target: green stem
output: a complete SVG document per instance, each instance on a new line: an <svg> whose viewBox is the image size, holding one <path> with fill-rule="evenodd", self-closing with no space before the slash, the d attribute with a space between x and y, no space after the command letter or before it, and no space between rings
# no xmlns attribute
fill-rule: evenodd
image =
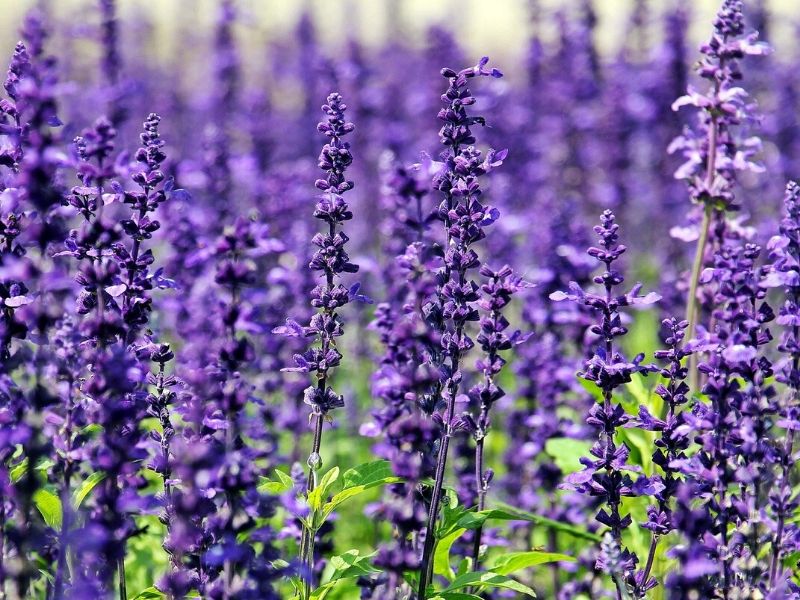
<svg viewBox="0 0 800 600"><path fill-rule="evenodd" d="M689 340L695 337L699 313L699 308L697 296L699 281L704 261L705 249L707 244L713 211L712 206L708 203L705 207L691 274L688 300L687 305L686 319L689 323L687 332ZM693 352L689 357L688 383L691 390L696 392L698 385L697 354Z"/></svg>

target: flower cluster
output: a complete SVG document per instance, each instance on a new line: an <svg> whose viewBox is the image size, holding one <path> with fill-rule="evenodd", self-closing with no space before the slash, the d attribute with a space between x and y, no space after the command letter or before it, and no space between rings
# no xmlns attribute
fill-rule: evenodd
<svg viewBox="0 0 800 600"><path fill-rule="evenodd" d="M604 271L594 277L594 283L603 287L603 294L583 291L576 283L571 283L569 292L555 292L550 296L553 301L569 300L583 304L600 314L600 321L590 329L598 338L598 347L586 362L581 377L594 383L602 394L602 402L593 405L586 422L600 431L600 437L591 450L592 458L580 458L585 467L583 471L567 476L565 484L580 492L603 499L604 507L597 512L597 520L608 527L620 553L614 563L628 585L635 589L647 590L656 582L640 581L647 571L635 572L638 557L622 546L622 531L632 524L631 516L621 513L622 496L652 495L663 486L658 480L640 476L634 481L628 472L638 470L627 462L631 451L625 442L617 445L615 438L617 431L628 424L630 419L620 403L614 404L613 396L616 389L630 382L634 374L652 371L653 367L641 364L644 357L641 353L628 362L614 344L614 340L626 334L628 330L623 323L620 308L642 306L655 303L660 295L651 292L645 296L638 295L642 284L637 284L628 292L615 295L615 288L624 282L624 277L613 265L628 248L619 243L618 225L612 212L607 210L601 216L600 224L594 228L599 238L600 246L590 248L587 253L603 265ZM608 557L601 553L596 568L609 573Z"/></svg>

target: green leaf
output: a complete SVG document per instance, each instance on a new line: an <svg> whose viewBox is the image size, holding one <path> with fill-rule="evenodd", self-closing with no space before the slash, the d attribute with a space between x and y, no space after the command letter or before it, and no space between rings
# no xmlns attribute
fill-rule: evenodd
<svg viewBox="0 0 800 600"><path fill-rule="evenodd" d="M9 475L12 483L16 483L28 472L28 459L26 457L18 463L10 470ZM50 459L43 459L36 465L36 471L45 472L55 465L54 461Z"/></svg>
<svg viewBox="0 0 800 600"><path fill-rule="evenodd" d="M92 437L98 433L102 432L103 428L101 425L95 423L85 426L81 431L81 433L88 436L88 437Z"/></svg>
<svg viewBox="0 0 800 600"><path fill-rule="evenodd" d="M317 485L312 491L308 493L307 498L308 504L312 511L318 511L322 509L323 502L327 497L330 486L338 479L339 473L339 467L334 467L325 473Z"/></svg>
<svg viewBox="0 0 800 600"><path fill-rule="evenodd" d="M628 429L621 428L618 430L619 440L627 443L630 453L630 460L632 464L641 466L646 475L652 475L654 469L652 455L653 443L655 439L655 433L634 428Z"/></svg>
<svg viewBox="0 0 800 600"><path fill-rule="evenodd" d="M595 400L599 402L603 402L603 393L601 389L594 383L581 378L579 378L579 383Z"/></svg>
<svg viewBox="0 0 800 600"><path fill-rule="evenodd" d="M376 553L360 556L359 550L351 550L341 555L332 557L330 563L334 568L334 572L329 581L319 587L311 593L310 600L323 600L327 595L336 585L342 581L376 573L380 571L374 567L368 562Z"/></svg>
<svg viewBox="0 0 800 600"><path fill-rule="evenodd" d="M492 587L508 589L527 595L531 597L536 597L534 590L504 575L491 572L472 572L458 577L446 588L441 593L455 591L467 587L475 586L484 587Z"/></svg>
<svg viewBox="0 0 800 600"><path fill-rule="evenodd" d="M28 459L24 458L23 460L10 469L9 475L12 483L16 483L27 473Z"/></svg>
<svg viewBox="0 0 800 600"><path fill-rule="evenodd" d="M789 554L781 558L782 565L792 568L796 567L798 562L800 562L800 550Z"/></svg>
<svg viewBox="0 0 800 600"><path fill-rule="evenodd" d="M50 585L52 585L56 582L52 574L46 570L41 568L37 570L45 579Z"/></svg>
<svg viewBox="0 0 800 600"><path fill-rule="evenodd" d="M53 529L57 530L61 529L63 512L61 501L57 495L45 489L41 488L34 492L33 497L34 503L41 514L46 524Z"/></svg>
<svg viewBox="0 0 800 600"><path fill-rule="evenodd" d="M261 478L260 483L257 489L259 492L277 495L285 493L294 487L294 481L290 476L279 469L274 469L278 479L276 482L267 478Z"/></svg>
<svg viewBox="0 0 800 600"><path fill-rule="evenodd" d="M555 530L577 538L597 542L601 542L601 537L577 526L547 518L542 516L501 504L502 508L478 512L469 512L459 520L458 525L467 529L475 529L483 525L486 520L494 519L499 520L512 520L529 522Z"/></svg>
<svg viewBox="0 0 800 600"><path fill-rule="evenodd" d="M572 473L581 470L583 467L579 460L582 456L587 456L591 447L591 443L583 440L578 440L570 438L551 438L545 442L545 452L552 457L557 467L564 473Z"/></svg>
<svg viewBox="0 0 800 600"><path fill-rule="evenodd" d="M362 464L345 472L343 476L343 489L332 497L330 501L323 508L323 520L327 518L337 507L347 500L375 487L387 484L401 482L401 478L396 477L392 472L390 462L385 460L379 460Z"/></svg>
<svg viewBox="0 0 800 600"><path fill-rule="evenodd" d="M130 600L151 600L162 599L166 597L163 593L156 588L152 586L143 590L138 594Z"/></svg>
<svg viewBox="0 0 800 600"><path fill-rule="evenodd" d="M386 460L376 460L359 465L348 470L343 475L343 489L359 486L379 484L387 479L396 479L392 470L390 461Z"/></svg>
<svg viewBox="0 0 800 600"><path fill-rule="evenodd" d="M442 592L429 599L432 600L482 600L480 596L475 595L462 592Z"/></svg>
<svg viewBox="0 0 800 600"><path fill-rule="evenodd" d="M564 561L574 562L576 559L571 556L558 553L545 552L541 551L529 551L527 552L518 552L505 554L500 556L491 568L491 571L503 575L508 575L517 571L542 564Z"/></svg>
<svg viewBox="0 0 800 600"><path fill-rule="evenodd" d="M434 555L434 573L445 577L451 581L455 579L456 575L451 568L450 559L450 552L455 541L467 530L463 528L459 528L439 540L436 545Z"/></svg>
<svg viewBox="0 0 800 600"><path fill-rule="evenodd" d="M466 507L460 506L456 506L452 508L447 504L442 504L442 515L437 525L436 534L437 538L443 538L450 534L452 531L460 527L459 523L460 519L470 512Z"/></svg>
<svg viewBox="0 0 800 600"><path fill-rule="evenodd" d="M99 471L93 473L83 481L79 487L74 492L72 498L72 503L75 510L79 509L86 498L97 485L106 478L105 474Z"/></svg>

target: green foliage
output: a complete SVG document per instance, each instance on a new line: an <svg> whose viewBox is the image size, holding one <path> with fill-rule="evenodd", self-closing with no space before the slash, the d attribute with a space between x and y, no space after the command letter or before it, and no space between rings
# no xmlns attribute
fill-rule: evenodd
<svg viewBox="0 0 800 600"><path fill-rule="evenodd" d="M502 575L508 575L512 573L538 565L556 562L573 562L577 559L571 556L558 553L539 551L535 551L509 553L501 555L495 562L491 568L491 571Z"/></svg>
<svg viewBox="0 0 800 600"><path fill-rule="evenodd" d="M63 512L61 500L56 494L49 490L44 488L40 488L33 493L33 500L35 505L42 516L46 524L54 530L60 531L62 524Z"/></svg>
<svg viewBox="0 0 800 600"><path fill-rule="evenodd" d="M321 585L311 593L310 599L315 600L322 600L339 584L345 581L381 572L369 563L369 559L373 557L375 553L364 556L360 555L358 550L351 550L341 555L332 557L330 563L334 570L327 582Z"/></svg>
<svg viewBox="0 0 800 600"><path fill-rule="evenodd" d="M594 542L599 542L601 537L586 530L571 524L564 523L500 503L501 509L497 509L468 513L459 519L458 525L467 529L475 529L490 519L518 521L526 521L564 533L573 537Z"/></svg>
<svg viewBox="0 0 800 600"><path fill-rule="evenodd" d="M106 475L101 472L94 472L82 482L80 486L73 492L72 503L74 508L78 509L87 497L97 485L105 479Z"/></svg>
<svg viewBox="0 0 800 600"><path fill-rule="evenodd" d="M167 597L155 587L151 586L143 590L133 597L131 600L160 600Z"/></svg>
<svg viewBox="0 0 800 600"><path fill-rule="evenodd" d="M545 452L552 457L557 467L564 473L570 473L578 471L583 468L579 460L583 456L587 456L592 443L582 440L578 440L570 438L551 438L545 442Z"/></svg>
<svg viewBox="0 0 800 600"><path fill-rule="evenodd" d="M444 594L466 588L476 587L480 590L488 587L508 589L532 597L536 597L534 590L515 580L504 575L492 572L470 572L457 577L452 581L448 587L438 594Z"/></svg>

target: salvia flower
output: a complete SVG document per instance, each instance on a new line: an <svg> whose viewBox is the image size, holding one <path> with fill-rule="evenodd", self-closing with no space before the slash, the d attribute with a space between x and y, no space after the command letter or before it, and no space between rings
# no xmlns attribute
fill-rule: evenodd
<svg viewBox="0 0 800 600"><path fill-rule="evenodd" d="M358 266L351 261L344 247L350 238L340 229L344 223L352 219L353 214L343 195L354 187L354 183L346 178L346 171L353 159L346 136L354 130L354 125L345 119L346 105L339 93L331 93L322 109L328 118L318 124L317 130L328 138L319 156L318 165L326 176L315 181L315 186L324 192L315 205L314 217L327 224L326 230L314 235L312 242L317 248L309 264L310 270L320 272L325 279L311 291L311 305L317 311L305 328L292 321L274 331L284 334L314 337L319 343L302 354L295 355L295 367L291 370L316 374L316 384L308 387L304 393L304 401L311 409L310 419L314 420L314 433L312 447L308 460L307 491L312 491L316 484L317 471L323 466L320 454L323 425L331 410L345 406L343 396L334 391L329 382L332 371L340 364L341 356L335 340L343 334L343 324L338 311L354 299L360 299L357 284L348 289L336 280L344 274L358 272ZM304 530L301 551L308 554L301 557L310 573L314 566L314 534Z"/></svg>
<svg viewBox="0 0 800 600"><path fill-rule="evenodd" d="M630 450L624 442L618 446L615 441L616 431L630 422L630 418L621 405L613 402L614 390L631 381L633 374L653 371L652 367L642 364L643 355L638 355L632 360L628 361L614 345L614 340L626 334L628 330L623 324L620 308L644 306L655 302L661 297L653 292L640 297L641 284L637 284L628 292L615 295L615 288L625 280L614 264L626 250L625 246L618 243L619 236L614 214L607 210L601 216L600 224L594 228L599 237L600 245L589 249L588 254L600 262L605 270L593 280L604 289L602 294L584 291L574 282L568 292L555 292L549 297L556 301L568 300L581 303L599 313L600 321L590 329L598 338L598 346L591 357L587 359L580 376L596 385L602 393L602 403L593 404L586 422L600 431L600 438L591 449L592 458L580 458L585 470L567 476L565 485L580 492L601 498L605 504L597 514L597 521L609 527L613 538L620 549L620 560L614 563L621 569L627 586L635 587L634 572L638 558L621 544L622 531L631 525L631 516L620 513L622 496L651 495L663 486L659 481L640 476L634 481L629 473L638 469L628 464ZM602 570L609 558L601 553L597 567Z"/></svg>
<svg viewBox="0 0 800 600"><path fill-rule="evenodd" d="M445 409L438 417L443 429L438 451L436 473L428 517L419 584L419 596L424 597L428 580L428 568L434 545L434 530L438 516L449 444L458 426L455 405L462 378L461 359L475 344L465 329L467 325L480 319L476 304L479 298L479 287L468 274L480 267L480 260L472 246L485 237L484 228L492 224L499 216L497 209L481 204L480 197L482 193L479 178L502 164L508 152L489 150L485 157L473 146L475 139L471 127L476 124L485 125L484 117L467 114L467 108L476 102L467 86L469 79L482 76L501 77L502 73L496 69L487 70L488 57L483 57L475 66L457 72L447 67L440 72L448 80L448 88L441 98L444 107L437 114L443 124L439 132L440 140L445 148L442 155L443 166L432 182L443 197L436 214L444 226L446 241L442 266L437 273L437 293L424 308L425 321L440 335L441 350L431 355L431 362L442 373L429 398L431 411Z"/></svg>
<svg viewBox="0 0 800 600"><path fill-rule="evenodd" d="M777 425L786 430L784 443L776 445L777 480L770 494L770 504L775 522L773 534L769 575L769 588L777 584L779 577L784 578L780 564L781 557L797 548L798 536L797 525L788 521L800 505L800 499L791 486L791 479L794 463L794 448L796 432L800 427L800 405L797 400L800 387L800 187L794 182L788 182L784 202L784 216L780 224L780 234L772 238L769 243L771 265L762 283L763 286L783 288L784 300L777 317L777 323L784 328L778 349L786 356L777 370L776 379L787 386L787 395L780 405Z"/></svg>
<svg viewBox="0 0 800 600"><path fill-rule="evenodd" d="M503 313L513 295L529 285L525 282L506 265L495 271L483 264L479 273L488 280L481 285L482 296L477 305L484 311L480 321L480 332L476 339L484 354L476 363L476 368L483 376L483 380L470 389L469 394L471 400L480 409L476 420L469 415L465 415L469 430L475 441L475 490L477 498L477 510L484 510L490 483L493 477L493 470L484 466L484 453L485 441L491 424L490 415L492 406L506 394L497 382L497 378L507 361L501 354L524 340L525 336L518 330L507 334L510 323ZM482 527L476 531L473 543L473 561L476 566L480 557Z"/></svg>

